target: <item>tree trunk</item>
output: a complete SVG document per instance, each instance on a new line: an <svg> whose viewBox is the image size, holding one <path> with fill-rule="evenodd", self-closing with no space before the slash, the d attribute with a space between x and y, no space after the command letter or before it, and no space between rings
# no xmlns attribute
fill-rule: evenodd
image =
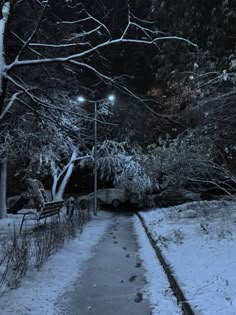
<svg viewBox="0 0 236 315"><path fill-rule="evenodd" d="M60 174L57 174L58 171L56 167L55 161L51 161L51 173L53 177L52 196L53 200L62 200L63 198L64 191L73 171L74 165L74 163L77 157L77 148L75 147L72 153L70 160L67 164L63 169ZM59 181L60 183L60 184L57 190L57 188ZM61 180L62 176L64 178Z"/></svg>
<svg viewBox="0 0 236 315"><path fill-rule="evenodd" d="M7 186L7 159L5 159L1 161L1 168L0 185L0 219L2 219L6 218L7 212L6 198Z"/></svg>
<svg viewBox="0 0 236 315"><path fill-rule="evenodd" d="M67 184L69 180L72 173L74 167L74 163L72 162L68 167L65 175L60 185L58 190L55 195L55 200L62 200L63 198L64 192Z"/></svg>
<svg viewBox="0 0 236 315"><path fill-rule="evenodd" d="M57 176L53 176L53 182L51 190L52 199L55 200L56 196L56 188L58 183Z"/></svg>
<svg viewBox="0 0 236 315"><path fill-rule="evenodd" d="M1 28L0 35L0 113L2 113L4 105L4 98L5 100L7 82L3 75L5 71L5 50L7 35L6 37L7 29L8 18L10 11L10 1L7 1L3 2L3 0L1 5L0 24L0 30ZM6 218L7 214L6 194L7 190L7 159L5 159L0 162L1 166L0 165L1 170L0 183L0 219Z"/></svg>
<svg viewBox="0 0 236 315"><path fill-rule="evenodd" d="M5 95L6 97L7 81L3 75L5 71L6 64L5 63L5 50L7 42L8 37L7 34L9 33L8 24L8 19L10 11L10 1L6 1L1 5L0 20L0 113L2 113L4 105Z"/></svg>

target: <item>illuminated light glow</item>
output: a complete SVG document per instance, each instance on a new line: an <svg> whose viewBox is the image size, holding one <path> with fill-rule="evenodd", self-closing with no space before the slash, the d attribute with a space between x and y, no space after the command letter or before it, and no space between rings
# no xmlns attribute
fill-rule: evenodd
<svg viewBox="0 0 236 315"><path fill-rule="evenodd" d="M108 96L108 100L111 102L114 102L116 98L115 95L111 94Z"/></svg>
<svg viewBox="0 0 236 315"><path fill-rule="evenodd" d="M83 103L87 100L82 96L78 96L77 99L80 103Z"/></svg>

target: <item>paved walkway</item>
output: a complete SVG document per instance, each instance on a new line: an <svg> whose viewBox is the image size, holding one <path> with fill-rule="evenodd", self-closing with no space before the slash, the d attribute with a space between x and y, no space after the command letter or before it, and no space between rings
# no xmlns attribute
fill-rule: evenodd
<svg viewBox="0 0 236 315"><path fill-rule="evenodd" d="M106 233L103 238L94 249L94 255L87 263L82 277L77 281L72 292L68 292L62 297L60 305L64 310L61 314L72 315L113 315L117 314L122 315L150 315L151 311L146 300L143 297L142 291L145 284L145 280L143 276L144 271L140 260L136 254L138 246L132 231L132 217L127 215L115 215L111 219L111 223Z"/></svg>

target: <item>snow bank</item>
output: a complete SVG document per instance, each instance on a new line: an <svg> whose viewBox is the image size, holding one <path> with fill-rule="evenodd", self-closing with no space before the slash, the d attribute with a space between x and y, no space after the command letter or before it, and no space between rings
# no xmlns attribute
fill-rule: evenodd
<svg viewBox="0 0 236 315"><path fill-rule="evenodd" d="M216 314L219 315L236 315L236 298L235 294L236 282L236 276L235 272L236 266L236 203L223 201L217 201L205 202L201 201L189 203L175 207L157 209L145 213L141 213L153 236L157 241L167 262L171 265L179 284L190 304L197 313L208 315Z"/></svg>
<svg viewBox="0 0 236 315"><path fill-rule="evenodd" d="M145 276L147 283L145 290L147 298L150 302L153 309L153 315L175 315L182 314L181 310L177 304L176 298L174 297L171 289L170 289L168 280L165 273L162 268L157 259L156 254L151 245L138 218L136 216L134 219L134 224L136 236L140 247L138 254L143 260L143 266L146 271Z"/></svg>

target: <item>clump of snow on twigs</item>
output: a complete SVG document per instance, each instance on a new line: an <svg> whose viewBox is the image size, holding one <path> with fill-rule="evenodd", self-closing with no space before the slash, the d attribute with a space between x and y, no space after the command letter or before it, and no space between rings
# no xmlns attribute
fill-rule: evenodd
<svg viewBox="0 0 236 315"><path fill-rule="evenodd" d="M236 265L236 203L228 201L199 201L173 207L156 209L145 213L141 213L153 237L157 242L167 262L171 265L178 282L191 306L197 311L204 315L213 315L211 314L223 315L227 314L231 315L236 314L236 298L235 294L236 282L236 277L235 273Z"/></svg>

